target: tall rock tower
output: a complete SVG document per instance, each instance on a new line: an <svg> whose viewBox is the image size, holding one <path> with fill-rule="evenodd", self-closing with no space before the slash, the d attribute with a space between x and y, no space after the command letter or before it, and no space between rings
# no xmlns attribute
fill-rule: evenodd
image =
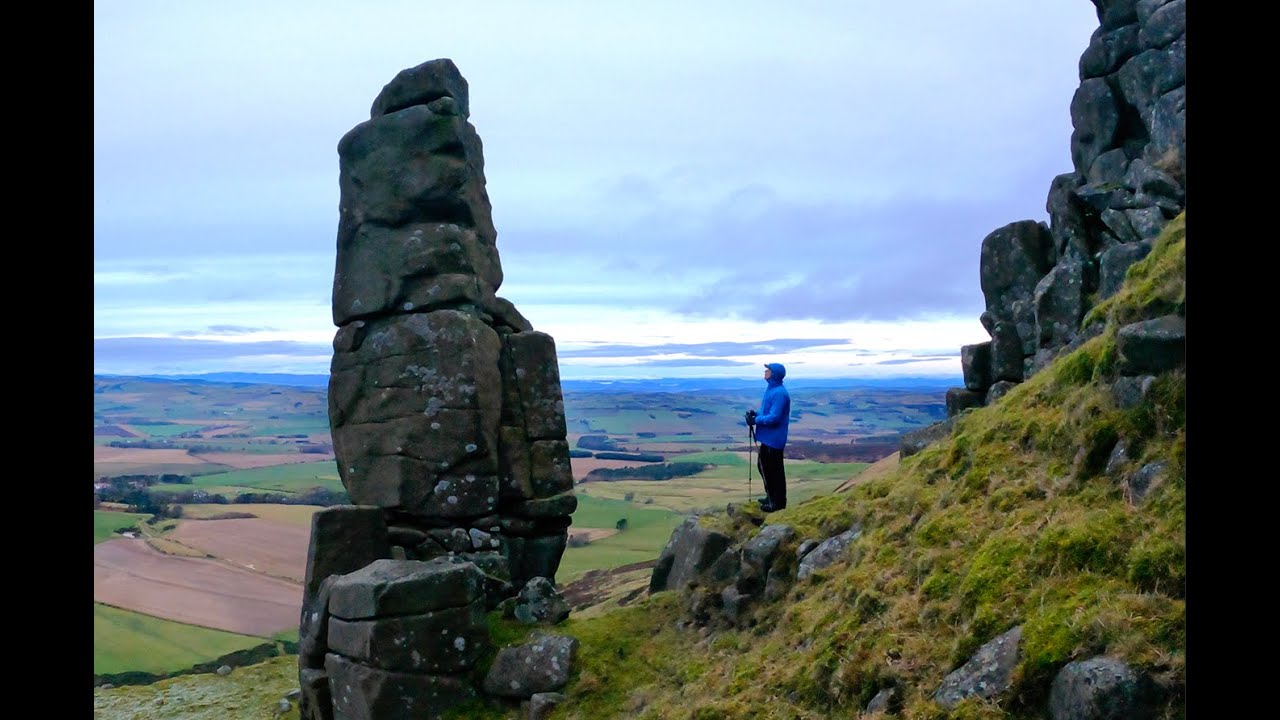
<svg viewBox="0 0 1280 720"><path fill-rule="evenodd" d="M1157 234L1186 207L1185 73L1186 39L1185 0L1092 0L1100 22L1079 62L1080 84L1070 104L1073 132L1069 141L1074 169L1051 180L1046 205L1050 223L1021 220L994 230L981 242L980 279L987 310L979 318L991 339L960 349L965 386L947 392L948 415L990 403L1061 355L1102 332L1102 322L1080 326L1092 307L1117 292L1129 267L1149 253ZM1185 319L1175 315L1135 329L1163 345L1185 340ZM1133 366L1125 373L1139 375L1155 368Z"/></svg>
<svg viewBox="0 0 1280 720"><path fill-rule="evenodd" d="M339 142L340 213L332 303L335 336L328 397L331 429L340 477L354 505L321 510L313 521L301 626L300 661L306 717L378 718L404 697L413 697L415 712L430 714L471 693L465 678L488 639L482 614L538 576L554 581L576 505L555 345L551 336L535 330L510 302L495 295L503 277L486 186L481 141L469 120L468 84L451 60L439 59L399 72L374 100L370 119L352 128Z"/></svg>

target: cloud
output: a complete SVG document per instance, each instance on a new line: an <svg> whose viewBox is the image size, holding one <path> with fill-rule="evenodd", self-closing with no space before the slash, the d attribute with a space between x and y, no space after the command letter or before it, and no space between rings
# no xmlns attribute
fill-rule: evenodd
<svg viewBox="0 0 1280 720"><path fill-rule="evenodd" d="M684 358L682 359L652 359L640 360L634 363L638 366L659 367L746 367L756 365L751 363L720 359L698 359Z"/></svg>
<svg viewBox="0 0 1280 720"><path fill-rule="evenodd" d="M422 4L395 0L367 5L279 2L161 3L119 0L96 3L94 17L94 336L240 333L258 325L328 333L339 201L337 141L368 114L372 98L399 71L435 57L452 57L470 84L472 121L484 144L484 165L506 280L503 294L531 317L551 306L600 319L600 337L621 317L649 311L698 328L707 320L740 319L758 323L884 321L981 314L978 261L982 237L1010 221L1045 218L1045 196L1054 175L1071 170L1069 101L1078 85L1078 60L1098 22L1093 6L1080 0L799 4L781 16L770 3L705 4L658 0L639 8L592 2ZM700 357L757 351L710 339L673 352ZM792 328L764 331L791 338L810 331Z"/></svg>
<svg viewBox="0 0 1280 720"><path fill-rule="evenodd" d="M721 357L729 355L794 352L817 347L835 346L847 346L847 341L824 338L806 339L784 338L747 342L670 343L657 345L608 344L590 347L559 350L556 355L561 358L614 357L620 356L637 357L677 354L691 355L697 357Z"/></svg>
<svg viewBox="0 0 1280 720"><path fill-rule="evenodd" d="M174 334L179 337L186 337L212 335L224 335L228 336L247 335L275 331L277 328L267 327L256 327L233 325L212 325L201 331L181 331Z"/></svg>
<svg viewBox="0 0 1280 720"><path fill-rule="evenodd" d="M120 373L136 372L133 368L159 362L174 368L184 368L196 363L206 363L213 367L226 367L228 362L249 363L255 358L276 360L292 358L289 362L296 365L306 365L312 368L307 372L315 372L317 367L326 368L333 348L327 344L284 341L242 342L171 338L131 337L94 339L94 356L95 372ZM317 358L323 358L323 365L317 364Z"/></svg>
<svg viewBox="0 0 1280 720"><path fill-rule="evenodd" d="M930 362L938 360L952 360L959 355L931 355L929 356L922 356L907 358L891 359L878 361L874 364L883 365L891 365L908 364L924 362Z"/></svg>

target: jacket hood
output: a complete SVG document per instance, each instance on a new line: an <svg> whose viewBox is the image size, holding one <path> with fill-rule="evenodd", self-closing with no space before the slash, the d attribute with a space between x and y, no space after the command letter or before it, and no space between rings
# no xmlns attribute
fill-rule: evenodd
<svg viewBox="0 0 1280 720"><path fill-rule="evenodd" d="M766 363L764 366L769 368L771 372L771 376L769 380L769 384L780 384L783 380L786 374L786 368L780 363Z"/></svg>

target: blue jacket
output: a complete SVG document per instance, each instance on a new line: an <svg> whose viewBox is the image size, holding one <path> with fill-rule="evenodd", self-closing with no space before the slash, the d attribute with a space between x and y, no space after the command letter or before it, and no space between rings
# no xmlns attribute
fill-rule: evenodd
<svg viewBox="0 0 1280 720"><path fill-rule="evenodd" d="M758 442L779 450L784 449L788 435L790 412L790 399L788 390L782 385L786 372L785 367L778 363L771 363L767 365L771 372L756 419L755 437Z"/></svg>

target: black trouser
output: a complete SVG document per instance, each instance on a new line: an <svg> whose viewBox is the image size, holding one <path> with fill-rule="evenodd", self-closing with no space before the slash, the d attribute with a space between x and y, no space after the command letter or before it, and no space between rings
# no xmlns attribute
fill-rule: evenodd
<svg viewBox="0 0 1280 720"><path fill-rule="evenodd" d="M783 460L783 451L760 443L757 464L769 502L776 509L783 509L787 505L785 474Z"/></svg>

